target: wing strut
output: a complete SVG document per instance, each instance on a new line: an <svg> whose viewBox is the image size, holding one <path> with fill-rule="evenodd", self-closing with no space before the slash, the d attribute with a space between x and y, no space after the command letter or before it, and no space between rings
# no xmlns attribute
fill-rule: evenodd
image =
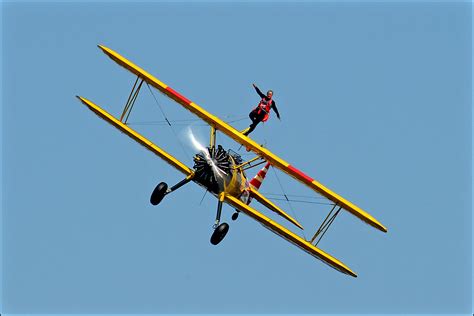
<svg viewBox="0 0 474 316"><path fill-rule="evenodd" d="M320 241L331 225L332 224L339 213L342 207L340 205L339 208L337 203L336 203L331 210L318 229L313 237L310 242L312 245L315 240L316 240L315 246L317 246ZM333 214L332 215L333 211L338 207L337 211Z"/></svg>
<svg viewBox="0 0 474 316"><path fill-rule="evenodd" d="M139 93L141 88L144 81L144 79L142 79L137 88L137 84L140 78L138 75L137 78L135 82L128 98L120 119L120 121L126 124ZM124 119L125 116L125 121Z"/></svg>

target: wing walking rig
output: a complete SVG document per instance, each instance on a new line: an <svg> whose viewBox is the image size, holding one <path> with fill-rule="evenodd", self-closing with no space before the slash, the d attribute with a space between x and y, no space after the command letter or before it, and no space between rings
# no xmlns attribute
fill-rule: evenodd
<svg viewBox="0 0 474 316"><path fill-rule="evenodd" d="M152 204L156 205L167 195L191 181L200 185L217 197L218 203L214 232L211 237L211 243L216 244L223 239L230 226L226 223L220 223L221 211L224 202L237 210L232 217L233 221L237 219L239 212L244 213L258 222L268 229L340 272L356 277L356 273L340 261L316 246L341 210L347 211L366 223L383 232L388 231L379 221L356 205L345 199L259 144L216 116L210 113L116 52L99 44L100 49L115 62L137 76L136 80L120 118L116 118L88 99L78 96L80 101L100 117L133 139L185 175L184 179L170 188L163 182L158 185L153 192L150 200ZM194 168L189 167L127 125L127 120L141 87L144 82L155 88L211 126L209 146L194 156ZM257 190L260 186L270 165L287 174L324 197L333 203L333 207L311 240L306 240L287 228L279 224L249 205L253 199L302 230L303 228L300 223L287 214ZM244 162L238 154L230 150L226 152L219 144L216 148L216 134L217 130L256 154L255 158ZM267 162L265 166L250 182L246 180L245 170L258 164L253 163L260 159L262 163Z"/></svg>

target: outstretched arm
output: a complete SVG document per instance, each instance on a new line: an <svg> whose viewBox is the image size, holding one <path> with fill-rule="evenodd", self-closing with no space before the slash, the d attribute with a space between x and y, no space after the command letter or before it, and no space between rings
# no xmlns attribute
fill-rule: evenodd
<svg viewBox="0 0 474 316"><path fill-rule="evenodd" d="M265 98L266 97L259 89L254 83L253 86L254 87L256 91L259 95L261 98Z"/></svg>
<svg viewBox="0 0 474 316"><path fill-rule="evenodd" d="M272 100L272 104L271 107L275 112L276 114L278 119L280 119L280 116L277 108L276 105L275 101Z"/></svg>

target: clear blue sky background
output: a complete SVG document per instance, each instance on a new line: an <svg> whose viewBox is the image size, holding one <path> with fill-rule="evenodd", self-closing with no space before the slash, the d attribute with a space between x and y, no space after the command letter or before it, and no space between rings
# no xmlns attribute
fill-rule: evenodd
<svg viewBox="0 0 474 316"><path fill-rule="evenodd" d="M2 312L7 313L463 313L471 313L471 3L346 2L342 3L264 3L256 4L170 3L3 4L2 169ZM215 248L209 242L217 201L208 194L200 205L204 191L193 183L167 197L159 207L151 207L148 196L158 182L176 183L182 176L137 144L100 120L74 98L77 93L89 98L118 116L135 79L100 52L95 45L102 44L116 50L214 114L230 120L244 117L259 100L251 86L254 81L264 90L272 88L283 120L274 117L251 136L329 187L368 211L390 229L385 235L346 213L340 215L320 246L359 273L357 280L335 271L243 216L231 224L227 238ZM177 138L167 126L135 125L136 129L192 167L192 150L185 135L186 126L174 125ZM317 205L277 202L306 226L305 237L311 237L328 209ZM143 89L130 119L133 123L164 120L147 89ZM189 113L156 93L169 119L193 119ZM312 195L310 191L279 172L286 193ZM263 193L281 193L276 176L272 170L262 188ZM208 128L195 121L189 123L202 142L207 142ZM220 136L219 142L237 151L238 146ZM225 206L223 219L230 222L231 208ZM231 123L243 130L249 120Z"/></svg>

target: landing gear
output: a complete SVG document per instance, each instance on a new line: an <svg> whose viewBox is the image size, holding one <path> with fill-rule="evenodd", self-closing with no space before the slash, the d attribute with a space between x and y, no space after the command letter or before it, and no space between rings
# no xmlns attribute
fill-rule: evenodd
<svg viewBox="0 0 474 316"><path fill-rule="evenodd" d="M168 187L168 185L164 182L162 182L158 184L152 193L151 198L150 196L150 201L152 205L158 205L162 200L167 193Z"/></svg>
<svg viewBox="0 0 474 316"><path fill-rule="evenodd" d="M151 204L156 205L160 203L164 197L166 195L178 189L179 188L192 180L194 176L194 172L187 177L172 187L168 189L168 185L164 182L159 183L154 190L151 195L150 200Z"/></svg>
<svg viewBox="0 0 474 316"><path fill-rule="evenodd" d="M226 235L229 229L229 225L227 223L223 223L216 227L216 228L211 236L210 241L213 245L216 245L222 241Z"/></svg>
<svg viewBox="0 0 474 316"><path fill-rule="evenodd" d="M229 225L226 223L219 224L221 215L222 207L224 199L224 193L220 193L218 199L218 204L216 218L214 226L213 225L214 230L213 234L211 236L210 242L214 245L216 245L221 242L226 235L229 229Z"/></svg>

